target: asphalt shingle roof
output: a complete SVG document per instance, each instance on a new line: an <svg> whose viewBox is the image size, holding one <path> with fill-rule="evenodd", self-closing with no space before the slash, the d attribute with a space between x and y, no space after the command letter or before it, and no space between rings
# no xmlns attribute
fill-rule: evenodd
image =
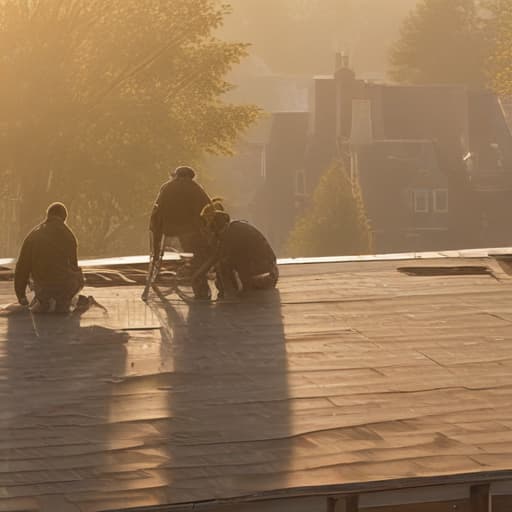
<svg viewBox="0 0 512 512"><path fill-rule="evenodd" d="M106 287L90 290L110 313L92 309L81 318L31 317L28 313L0 316L0 510L94 511L245 496L261 493L324 486L370 485L377 481L512 470L512 283L507 267L490 258L457 258L440 260L299 264L284 266L278 291L224 304L186 303L171 295L164 302L155 295L148 306L139 300L141 287ZM416 266L487 266L492 273L409 276L396 268ZM14 301L11 282L0 282L0 304Z"/></svg>

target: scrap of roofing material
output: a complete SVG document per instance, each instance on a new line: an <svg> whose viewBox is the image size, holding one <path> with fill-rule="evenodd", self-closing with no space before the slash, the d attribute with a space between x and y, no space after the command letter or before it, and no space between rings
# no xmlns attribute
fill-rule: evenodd
<svg viewBox="0 0 512 512"><path fill-rule="evenodd" d="M494 258L498 263L503 271L508 275L512 275L512 255L495 255Z"/></svg>
<svg viewBox="0 0 512 512"><path fill-rule="evenodd" d="M140 256L119 257L97 259L81 260L79 263L82 268L93 267L99 268L107 266L111 268L122 267L138 268L147 269L149 262L149 255L144 255ZM171 251L166 251L163 257L163 261L166 262L178 261L183 257L188 258L192 256L190 253L179 253Z"/></svg>
<svg viewBox="0 0 512 512"><path fill-rule="evenodd" d="M80 263L83 269L87 284L94 287L123 285L130 286L144 284L146 279L149 260L149 256L135 256L133 257L111 258L92 260L86 260ZM169 272L176 267L176 265L184 259L188 259L192 256L187 253L178 253L169 251L164 253L163 261L164 267L161 273L160 280L166 280L169 276Z"/></svg>
<svg viewBox="0 0 512 512"><path fill-rule="evenodd" d="M23 311L26 311L27 307L15 302L14 302L12 303L11 303L0 305L0 315L17 314Z"/></svg>
<svg viewBox="0 0 512 512"><path fill-rule="evenodd" d="M106 269L90 269L86 268L83 272L86 285L97 288L113 286L138 286L143 285L146 281L146 271L128 268L119 268L114 270ZM175 262L167 262L163 270L159 273L158 284L167 284L172 285L176 278L174 270L175 268Z"/></svg>
<svg viewBox="0 0 512 512"><path fill-rule="evenodd" d="M493 276L493 272L489 267L485 266L466 265L464 266L418 266L398 267L397 270L402 273L412 276L449 276L472 275L486 275Z"/></svg>
<svg viewBox="0 0 512 512"><path fill-rule="evenodd" d="M122 331L143 331L160 330L162 326L158 325L155 325L151 326L146 326L130 327L131 326L119 328Z"/></svg>
<svg viewBox="0 0 512 512"><path fill-rule="evenodd" d="M144 279L145 272L142 270L126 268L121 270L105 268L92 268L88 267L83 270L84 277L87 285L95 287L108 286L120 286L124 285L131 286L140 284L140 279Z"/></svg>

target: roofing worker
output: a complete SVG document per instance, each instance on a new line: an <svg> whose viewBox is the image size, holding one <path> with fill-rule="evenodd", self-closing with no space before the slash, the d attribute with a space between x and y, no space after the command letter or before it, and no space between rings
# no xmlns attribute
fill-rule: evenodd
<svg viewBox="0 0 512 512"><path fill-rule="evenodd" d="M206 205L210 203L210 199L208 195L195 179L195 172L191 167L183 166L178 168L171 174L171 179L162 186L155 202L151 216L150 227L153 239L153 251L158 251L163 236L174 237L178 238L183 251L193 253L192 272L201 266L209 254L208 242L202 231L201 212ZM201 275L191 284L196 298L205 299L210 298L210 291L207 280L206 275Z"/></svg>
<svg viewBox="0 0 512 512"><path fill-rule="evenodd" d="M58 202L52 204L48 207L45 221L34 228L25 239L22 245L15 270L15 290L18 300L21 305L29 306L31 311L41 313L50 312L69 313L72 300L80 291L83 287L84 283L82 272L78 265L76 237L66 223L68 213L64 204ZM35 294L30 306L26 296L26 290L30 280Z"/></svg>
<svg viewBox="0 0 512 512"><path fill-rule="evenodd" d="M247 222L238 220L232 221L226 212L215 209L215 205L205 207L202 214L205 224L216 242L216 250L210 261L210 268L216 265L217 277L217 284L220 298L226 293L239 293L251 290L258 290L274 288L277 283L279 275L275 253L262 233L256 228Z"/></svg>

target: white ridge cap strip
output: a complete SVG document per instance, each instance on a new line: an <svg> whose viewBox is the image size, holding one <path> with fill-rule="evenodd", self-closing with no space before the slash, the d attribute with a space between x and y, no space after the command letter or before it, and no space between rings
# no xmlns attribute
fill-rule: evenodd
<svg viewBox="0 0 512 512"><path fill-rule="evenodd" d="M503 247L501 248L488 248L440 251L393 253L369 255L334 256L328 257L290 258L281 258L277 260L279 265L301 264L351 262L378 261L398 261L403 260L426 259L457 258L483 258L485 257L512 254L512 247Z"/></svg>
<svg viewBox="0 0 512 512"><path fill-rule="evenodd" d="M279 258L277 263L281 265L300 264L327 263L348 262L381 261L448 258L483 258L485 257L512 254L512 247L501 247L499 248L485 248L441 251L419 252L395 253L368 255L335 256L303 258ZM130 256L94 259L85 259L79 261L80 266L87 267L93 267L115 265L148 264L149 260L149 255L140 255L136 256ZM0 259L0 267L9 268L13 268L16 260L13 258ZM163 260L171 261L180 259L180 253L166 252ZM184 254L190 257L190 254Z"/></svg>
<svg viewBox="0 0 512 512"><path fill-rule="evenodd" d="M149 264L149 255L137 255L135 256L129 256L105 258L93 259L80 260L79 262L80 266L85 267L100 267L114 264L117 265L124 265L145 264ZM178 253L169 252L171 253L165 253L164 260L177 260L181 258Z"/></svg>

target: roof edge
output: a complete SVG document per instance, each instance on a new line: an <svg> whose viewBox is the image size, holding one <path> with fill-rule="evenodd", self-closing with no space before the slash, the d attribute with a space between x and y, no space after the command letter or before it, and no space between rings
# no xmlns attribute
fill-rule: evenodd
<svg viewBox="0 0 512 512"><path fill-rule="evenodd" d="M204 510L225 505L247 504L282 499L316 497L322 496L329 497L341 497L349 495L388 491L393 491L435 486L445 486L457 484L465 484L472 485L487 484L512 480L512 469L486 472L476 472L440 475L421 477L413 477L365 482L356 482L319 486L302 487L286 489L279 489L248 495L223 499L217 499L193 502L124 509L115 509L107 512L183 512L191 510Z"/></svg>

